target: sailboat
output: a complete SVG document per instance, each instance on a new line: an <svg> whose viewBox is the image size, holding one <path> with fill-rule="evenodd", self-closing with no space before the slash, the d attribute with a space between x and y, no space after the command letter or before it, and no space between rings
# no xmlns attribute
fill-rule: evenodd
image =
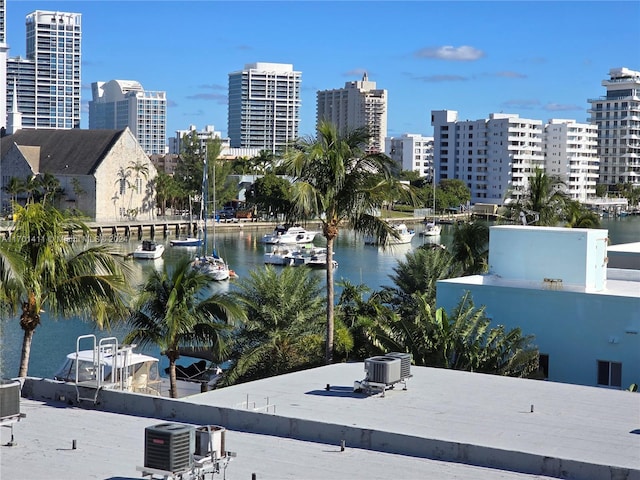
<svg viewBox="0 0 640 480"><path fill-rule="evenodd" d="M208 196L208 168L207 159L205 153L202 187L202 198L201 213L203 224L203 240L200 255L195 258L192 263L192 268L196 269L210 276L213 280L218 281L228 280L231 276L231 272L227 264L218 254L216 250L215 235L215 220L213 230L213 247L211 255L207 253L208 244L207 240ZM214 165L214 206L215 208L215 163Z"/></svg>
<svg viewBox="0 0 640 480"><path fill-rule="evenodd" d="M435 200L436 196L435 174L432 179L433 187L433 221L429 221L425 218L425 227L421 234L423 236L439 236L441 232L441 226L436 223L435 208L436 204Z"/></svg>

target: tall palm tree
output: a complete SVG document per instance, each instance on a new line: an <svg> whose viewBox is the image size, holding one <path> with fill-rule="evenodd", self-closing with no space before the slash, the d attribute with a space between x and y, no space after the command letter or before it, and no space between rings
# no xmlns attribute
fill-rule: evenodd
<svg viewBox="0 0 640 480"><path fill-rule="evenodd" d="M387 243L390 237L395 235L388 223L372 213L386 199L390 199L400 191L404 191L404 186L390 176L395 163L385 154L365 153L370 136L367 129L360 128L339 135L335 125L323 120L318 126L317 137L299 139L285 156L284 169L294 180L292 191L292 203L299 218L319 218L322 223L322 233L327 242L327 258L332 258L335 240L341 227L348 226L358 232L372 235L382 244ZM327 304L326 309L326 334L325 363L333 362L334 337L334 278L333 267L329 261L326 273Z"/></svg>
<svg viewBox="0 0 640 480"><path fill-rule="evenodd" d="M99 328L108 327L110 322L126 317L127 270L107 246L101 245L80 250L63 240L69 231L82 231L88 235L89 230L82 222L66 216L54 208L33 202L25 207L16 206L16 221L9 242L0 242L0 300L8 315L16 315L20 312L20 325L24 332L18 377L27 377L32 340L37 327L41 321L41 315L45 310L53 318L66 318L77 316L93 320Z"/></svg>
<svg viewBox="0 0 640 480"><path fill-rule="evenodd" d="M247 320L236 333L232 357L233 364L222 379L222 385L226 385L286 373L322 363L322 326L324 300L319 277L315 275L306 267L287 267L279 271L269 264L262 269L252 270L248 278L241 279L237 284L237 290L233 295L244 306L247 316Z"/></svg>
<svg viewBox="0 0 640 480"><path fill-rule="evenodd" d="M244 312L238 303L231 297L225 294L206 295L206 289L211 282L211 278L190 267L190 259L186 258L178 263L171 273L165 267L162 272L154 271L148 279L134 300L131 314L127 322L131 329L123 342L128 343L136 343L143 346L152 344L158 346L169 361L170 397L177 398L176 360L180 358L180 347L194 347L210 349L217 360L223 360L227 352L225 334L235 322L244 318Z"/></svg>

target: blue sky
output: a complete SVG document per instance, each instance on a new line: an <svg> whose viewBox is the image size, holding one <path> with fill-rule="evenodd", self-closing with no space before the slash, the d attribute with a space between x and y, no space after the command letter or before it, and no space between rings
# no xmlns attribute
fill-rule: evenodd
<svg viewBox="0 0 640 480"><path fill-rule="evenodd" d="M600 82L608 77L609 68L625 67L640 71L640 1L544 1L527 2L397 1L195 1L7 0L7 39L10 56L26 55L24 16L37 9L82 13L83 43L82 100L83 104L82 127L88 127L87 103L91 98L90 83L115 79L139 81L146 90L166 91L168 100L167 137L193 124L200 129L209 124L226 135L228 73L242 69L246 63L262 62L289 63L302 74L301 136L314 132L316 91L343 87L346 81L360 80L364 71L378 87L388 90L388 136L412 133L431 135L430 110L458 110L460 119L483 119L493 112L515 113L523 117L546 121L551 118L569 118L587 121L588 100L606 93Z"/></svg>

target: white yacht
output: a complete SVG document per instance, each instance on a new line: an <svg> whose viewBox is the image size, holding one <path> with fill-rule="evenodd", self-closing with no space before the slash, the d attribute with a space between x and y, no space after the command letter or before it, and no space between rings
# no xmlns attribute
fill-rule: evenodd
<svg viewBox="0 0 640 480"><path fill-rule="evenodd" d="M267 244L301 244L312 243L314 239L320 232L307 230L299 225L289 226L278 225L272 233L263 235L261 242Z"/></svg>

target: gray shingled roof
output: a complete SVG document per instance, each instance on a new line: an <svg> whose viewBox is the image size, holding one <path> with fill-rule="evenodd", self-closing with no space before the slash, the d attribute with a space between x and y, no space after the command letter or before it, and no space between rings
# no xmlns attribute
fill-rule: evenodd
<svg viewBox="0 0 640 480"><path fill-rule="evenodd" d="M20 146L40 146L40 164L41 173L80 175L91 175L102 161L109 150L122 135L125 130L88 130L84 129L50 130L23 129L0 139L1 147L0 154L4 157L14 143Z"/></svg>

